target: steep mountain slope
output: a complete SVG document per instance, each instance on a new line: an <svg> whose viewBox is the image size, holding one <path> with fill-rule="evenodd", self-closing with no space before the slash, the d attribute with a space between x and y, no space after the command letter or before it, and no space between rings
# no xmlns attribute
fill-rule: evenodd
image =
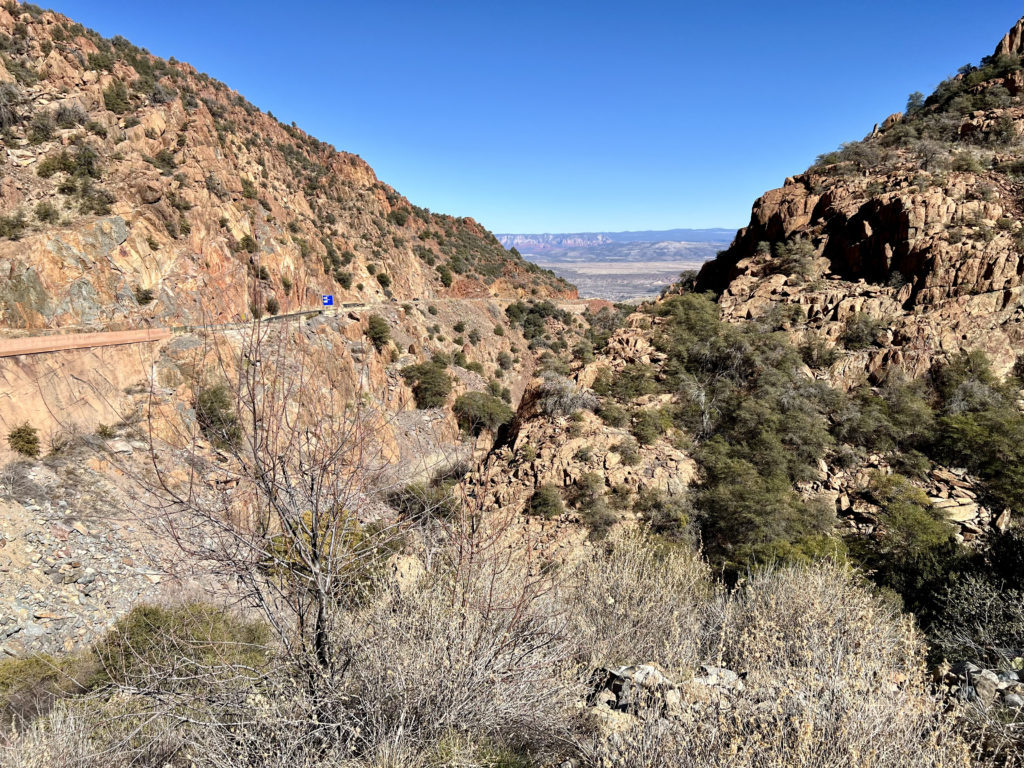
<svg viewBox="0 0 1024 768"><path fill-rule="evenodd" d="M966 66L927 98L914 93L905 114L891 115L864 140L847 144L755 202L750 224L738 234L731 247L702 270L696 287L716 292L728 317L759 317L775 306L796 305L791 332L841 345L850 324L870 317L877 323L863 349L833 365L833 377L851 384L865 368L878 378L892 364L920 376L934 363L964 349L985 349L1001 374L1012 370L1024 337L1024 225L1021 221L1024 198L1024 75L1019 58L1023 50L1019 22L980 67Z"/></svg>
<svg viewBox="0 0 1024 768"><path fill-rule="evenodd" d="M431 213L412 204L379 179L359 157L339 151L255 108L238 94L186 64L158 59L120 37L109 41L60 15L8 1L0 9L0 237L0 324L13 328L128 327L146 323L237 319L261 310L282 311L318 306L320 293L338 294L338 301L371 301L386 297L573 296L572 287L507 251L476 221Z"/></svg>

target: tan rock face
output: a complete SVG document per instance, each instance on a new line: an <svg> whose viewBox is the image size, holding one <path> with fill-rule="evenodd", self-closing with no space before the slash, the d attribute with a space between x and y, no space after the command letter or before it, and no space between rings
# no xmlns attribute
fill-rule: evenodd
<svg viewBox="0 0 1024 768"><path fill-rule="evenodd" d="M1012 369L1024 330L1022 287L1024 257L1018 244L1022 227L1016 201L1004 174L951 172L934 185L908 163L877 175L850 177L811 172L788 180L786 186L768 193L755 204L750 225L739 232L730 250L702 270L698 286L720 292L724 316L735 319L759 317L778 305L794 305L801 310L789 329L799 341L812 332L833 343L843 334L845 321L861 312L884 323L885 344L857 362L844 358L838 381L846 379L859 367L872 375L893 364L917 376L934 362L966 349L985 349L1002 374ZM798 240L810 242L815 253L800 275L793 272L776 257L764 252L764 245ZM1024 122L1024 109L1016 117Z"/></svg>

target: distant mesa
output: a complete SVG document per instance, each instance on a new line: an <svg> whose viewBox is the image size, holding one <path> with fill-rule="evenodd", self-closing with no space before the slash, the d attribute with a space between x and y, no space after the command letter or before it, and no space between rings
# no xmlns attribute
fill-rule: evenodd
<svg viewBox="0 0 1024 768"><path fill-rule="evenodd" d="M573 248L583 248L621 243L651 243L660 242L717 243L728 245L736 235L736 229L712 228L714 229L683 229L605 232L525 234L496 234L497 239L507 248L514 247L521 252L536 254L556 249Z"/></svg>

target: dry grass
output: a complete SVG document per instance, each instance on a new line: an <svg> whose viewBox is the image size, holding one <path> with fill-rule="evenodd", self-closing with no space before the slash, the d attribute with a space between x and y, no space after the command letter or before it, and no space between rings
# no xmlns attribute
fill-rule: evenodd
<svg viewBox="0 0 1024 768"><path fill-rule="evenodd" d="M743 692L732 697L728 708L707 707L686 711L678 718L636 720L618 736L594 746L593 751L615 765L670 768L832 766L891 768L970 765L966 747L956 735L939 699L930 693L924 666L921 642L910 621L894 613L860 586L851 572L824 563L811 569L782 569L753 575L748 584L731 595L719 595L700 608L715 625L708 633L707 658L747 675Z"/></svg>
<svg viewBox="0 0 1024 768"><path fill-rule="evenodd" d="M574 756L581 766L636 768L763 768L845 766L852 768L932 768L969 765L968 752L926 681L921 642L911 622L875 599L850 571L831 565L757 573L731 594L716 586L701 558L682 549L658 550L640 533L613 534L606 549L556 578L533 580L511 560L481 559L468 564L454 547L433 550L419 585L398 590L383 584L345 613L334 638L348 659L341 674L311 692L307 677L289 668L290 657L256 683L197 696L153 701L142 686L89 708L65 701L18 736L7 756L13 768L42 766L183 765L217 768L265 767L402 768L549 766ZM644 716L615 714L616 731L599 730L582 706L591 669L621 663L658 663L683 685L683 706L669 715L653 709ZM721 664L746 675L744 691L727 695L728 707L717 706L689 676L700 663Z"/></svg>

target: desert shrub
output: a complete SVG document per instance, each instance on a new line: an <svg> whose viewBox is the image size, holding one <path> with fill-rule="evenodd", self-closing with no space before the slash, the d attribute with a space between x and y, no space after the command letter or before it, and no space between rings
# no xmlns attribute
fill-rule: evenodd
<svg viewBox="0 0 1024 768"><path fill-rule="evenodd" d="M649 445L653 443L668 429L672 426L672 420L670 414L664 409L647 408L649 409L641 409L634 413L630 429L631 433L640 445Z"/></svg>
<svg viewBox="0 0 1024 768"><path fill-rule="evenodd" d="M459 503L452 491L453 483L452 482L412 483L387 495L387 500L390 505L411 520L424 520L434 518L451 518L458 512Z"/></svg>
<svg viewBox="0 0 1024 768"><path fill-rule="evenodd" d="M634 466L640 463L640 458L639 447L635 439L631 437L627 437L617 444L612 446L611 450L620 456L623 464L627 466Z"/></svg>
<svg viewBox="0 0 1024 768"><path fill-rule="evenodd" d="M367 331L366 332L374 347L379 352L390 340L390 326L384 318L378 315L371 315L368 319Z"/></svg>
<svg viewBox="0 0 1024 768"><path fill-rule="evenodd" d="M391 279L389 275L383 272L379 272L376 276L377 281L383 289L388 289L391 285Z"/></svg>
<svg viewBox="0 0 1024 768"><path fill-rule="evenodd" d="M193 405L198 423L205 437L212 443L221 447L230 447L236 445L241 438L241 429L232 393L225 384L220 383L201 388L196 395Z"/></svg>
<svg viewBox="0 0 1024 768"><path fill-rule="evenodd" d="M879 335L885 326L883 322L863 313L855 313L846 320L841 338L844 345L851 350L860 350L879 344Z"/></svg>
<svg viewBox="0 0 1024 768"><path fill-rule="evenodd" d="M272 296L266 300L265 307L266 311L268 315L276 315L279 311L280 307L278 299Z"/></svg>
<svg viewBox="0 0 1024 768"><path fill-rule="evenodd" d="M446 365L433 360L408 366L401 370L403 378L412 389L417 408L423 409L443 407L451 391L451 379L446 370Z"/></svg>
<svg viewBox="0 0 1024 768"><path fill-rule="evenodd" d="M219 675L229 675L232 680L249 675L255 681L270 658L270 634L267 626L259 622L237 618L218 607L201 603L187 603L173 606L142 605L137 607L116 623L112 629L94 648L98 670L89 685L149 686L158 690L203 689L213 684Z"/></svg>
<svg viewBox="0 0 1024 768"><path fill-rule="evenodd" d="M597 415L601 418L603 422L609 426L619 428L625 426L629 417L627 411L610 399L606 399L597 410Z"/></svg>
<svg viewBox="0 0 1024 768"><path fill-rule="evenodd" d="M577 640L579 652L590 668L611 667L636 663L637 658L655 660L671 674L688 672L701 662L710 629L707 613L702 609L716 592L708 566L689 546L657 546L642 529L613 531L605 547L598 549L575 565L569 579L583 586L573 594L575 609L571 615L571 633Z"/></svg>
<svg viewBox="0 0 1024 768"><path fill-rule="evenodd" d="M59 220L59 213L54 204L44 201L37 204L35 208L35 215L38 221L42 223L54 223Z"/></svg>
<svg viewBox="0 0 1024 768"><path fill-rule="evenodd" d="M801 239L797 239L786 243L777 243L774 248L775 259L773 265L780 273L788 275L796 275L802 278L809 278L813 275L815 248L811 242Z"/></svg>
<svg viewBox="0 0 1024 768"><path fill-rule="evenodd" d="M529 499L524 510L527 515L544 519L550 519L560 515L565 511L559 490L554 485L548 484L543 484L536 489Z"/></svg>
<svg viewBox="0 0 1024 768"><path fill-rule="evenodd" d="M41 444L37 429L26 422L9 431L7 438L9 448L13 451L24 456L31 458L35 458L39 456L41 451Z"/></svg>
<svg viewBox="0 0 1024 768"><path fill-rule="evenodd" d="M453 411L461 429L472 435L477 436L484 431L494 432L499 427L510 422L515 413L498 397L482 392L468 392L458 397L453 406Z"/></svg>
<svg viewBox="0 0 1024 768"><path fill-rule="evenodd" d="M633 510L649 527L652 533L665 535L676 538L686 536L692 514L692 505L686 496L669 494L658 490L645 489L640 492L633 504Z"/></svg>
<svg viewBox="0 0 1024 768"><path fill-rule="evenodd" d="M22 97L21 92L17 85L10 83L2 83L0 86L0 131L4 131L9 129L18 124L21 120L21 116L19 108L22 102Z"/></svg>
<svg viewBox="0 0 1024 768"><path fill-rule="evenodd" d="M18 239L25 229L27 225L24 216L19 212L6 216L0 216L0 237L14 239Z"/></svg>
<svg viewBox="0 0 1024 768"><path fill-rule="evenodd" d="M56 128L56 122L52 113L48 111L44 110L34 114L29 123L29 127L28 136L31 143L36 144L44 142L52 139Z"/></svg>
<svg viewBox="0 0 1024 768"><path fill-rule="evenodd" d="M441 564L450 560L443 556L414 589L382 591L379 597L350 615L340 629L343 647L352 648L352 660L338 694L348 715L342 723L347 740L368 765L412 766L425 764L519 766L535 760L556 765L571 754L572 703L584 693L580 682L562 674L574 646L549 596L517 565L466 561L448 569Z"/></svg>
<svg viewBox="0 0 1024 768"><path fill-rule="evenodd" d="M125 84L119 81L113 81L103 92L104 104L106 109L120 115L128 112L131 108L131 104L128 90Z"/></svg>
<svg viewBox="0 0 1024 768"><path fill-rule="evenodd" d="M553 416L565 416L580 410L592 410L597 406L598 400L590 390L577 387L574 383L565 377L552 372L545 372L543 379L537 390L537 405L543 413Z"/></svg>
<svg viewBox="0 0 1024 768"><path fill-rule="evenodd" d="M150 288L139 286L137 286L134 291L135 298L139 305L146 305L154 301L155 297L154 291Z"/></svg>

